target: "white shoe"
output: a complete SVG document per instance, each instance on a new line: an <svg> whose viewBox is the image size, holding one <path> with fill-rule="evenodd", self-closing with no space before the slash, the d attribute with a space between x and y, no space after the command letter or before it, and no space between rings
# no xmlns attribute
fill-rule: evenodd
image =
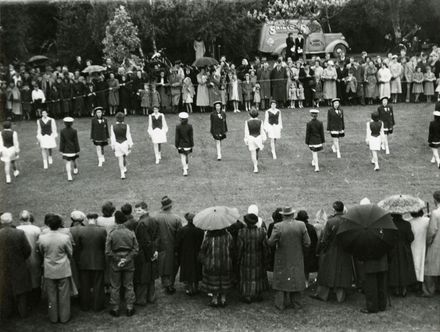
<svg viewBox="0 0 440 332"><path fill-rule="evenodd" d="M183 176L187 176L188 175L188 171L187 168L184 168L183 171Z"/></svg>
<svg viewBox="0 0 440 332"><path fill-rule="evenodd" d="M102 159L99 159L98 163L98 167L102 167Z"/></svg>
<svg viewBox="0 0 440 332"><path fill-rule="evenodd" d="M15 170L13 173L14 177L18 177L20 173L19 170Z"/></svg>
<svg viewBox="0 0 440 332"><path fill-rule="evenodd" d="M337 158L340 159L341 157L341 155L339 151L337 151Z"/></svg>
<svg viewBox="0 0 440 332"><path fill-rule="evenodd" d="M255 167L254 168L253 172L256 173L260 172L259 171L257 166Z"/></svg>
<svg viewBox="0 0 440 332"><path fill-rule="evenodd" d="M126 178L125 173L126 172L121 172L121 179L125 179Z"/></svg>
<svg viewBox="0 0 440 332"><path fill-rule="evenodd" d="M6 183L9 183L7 184L11 183L11 179L10 175L7 175L6 178Z"/></svg>
<svg viewBox="0 0 440 332"><path fill-rule="evenodd" d="M379 166L380 165L375 165L374 170L374 171L378 171L380 169Z"/></svg>
<svg viewBox="0 0 440 332"><path fill-rule="evenodd" d="M68 181L73 181L72 175L69 173L68 172L67 177Z"/></svg>
<svg viewBox="0 0 440 332"><path fill-rule="evenodd" d="M50 157L49 155L48 160L49 165L53 164L53 159L51 155Z"/></svg>
<svg viewBox="0 0 440 332"><path fill-rule="evenodd" d="M331 149L332 147L332 152L335 153L336 153L336 148L333 144L332 146Z"/></svg>
<svg viewBox="0 0 440 332"><path fill-rule="evenodd" d="M273 159L276 160L277 158L276 153L272 153Z"/></svg>
<svg viewBox="0 0 440 332"><path fill-rule="evenodd" d="M78 168L74 168L73 171L73 172L75 175L79 173L79 172Z"/></svg>
<svg viewBox="0 0 440 332"><path fill-rule="evenodd" d="M375 164L375 162L372 158L371 163L371 164Z"/></svg>
<svg viewBox="0 0 440 332"><path fill-rule="evenodd" d="M160 159L156 158L155 164L159 164L159 160Z"/></svg>
<svg viewBox="0 0 440 332"><path fill-rule="evenodd" d="M45 160L43 160L43 167L44 169L48 169L48 162Z"/></svg>
<svg viewBox="0 0 440 332"><path fill-rule="evenodd" d="M315 166L315 170L313 171L318 172L320 171L319 166Z"/></svg>
<svg viewBox="0 0 440 332"><path fill-rule="evenodd" d="M430 162L433 163L437 162L436 161L434 156L433 156Z"/></svg>
<svg viewBox="0 0 440 332"><path fill-rule="evenodd" d="M389 148L388 150L387 148L385 154L388 155L390 154Z"/></svg>

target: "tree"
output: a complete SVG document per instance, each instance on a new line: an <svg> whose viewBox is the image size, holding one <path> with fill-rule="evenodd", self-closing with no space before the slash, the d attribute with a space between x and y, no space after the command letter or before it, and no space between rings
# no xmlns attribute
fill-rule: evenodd
<svg viewBox="0 0 440 332"><path fill-rule="evenodd" d="M116 8L113 19L107 24L104 38L102 42L104 46L103 52L105 57L112 59L116 63L123 63L125 59L129 59L133 57L136 51L139 52L140 48L140 40L138 36L138 28L133 23L124 6L121 5L119 8Z"/></svg>

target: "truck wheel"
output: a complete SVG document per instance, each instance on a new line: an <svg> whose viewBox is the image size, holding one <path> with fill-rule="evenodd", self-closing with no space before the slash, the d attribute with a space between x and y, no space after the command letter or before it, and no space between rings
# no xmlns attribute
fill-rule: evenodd
<svg viewBox="0 0 440 332"><path fill-rule="evenodd" d="M338 52L344 52L346 54L347 49L345 45L343 44L338 44L334 47L333 52L334 57L337 57L338 56Z"/></svg>

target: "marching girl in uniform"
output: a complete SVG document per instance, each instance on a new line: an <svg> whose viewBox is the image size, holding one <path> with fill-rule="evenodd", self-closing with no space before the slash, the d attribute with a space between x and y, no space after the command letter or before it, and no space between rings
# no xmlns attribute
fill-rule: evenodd
<svg viewBox="0 0 440 332"><path fill-rule="evenodd" d="M329 131L333 140L332 151L337 154L337 158L341 158L340 150L340 146L339 139L345 136L345 126L343 110L339 108L340 104L340 99L335 97L332 101L332 108L328 109L327 120L327 131Z"/></svg>
<svg viewBox="0 0 440 332"><path fill-rule="evenodd" d="M271 148L273 159L277 159L275 146L276 140L281 138L282 122L281 114L280 110L276 108L276 101L272 100L271 103L271 108L266 111L265 113L264 128L267 133L267 137L270 138Z"/></svg>
<svg viewBox="0 0 440 332"><path fill-rule="evenodd" d="M103 116L103 108L99 106L94 109L95 116L91 122L91 139L96 147L96 150L98 158L98 167L102 167L102 165L105 161L104 152L104 146L108 145L109 133L107 120Z"/></svg>
<svg viewBox="0 0 440 332"><path fill-rule="evenodd" d="M312 119L307 123L305 143L307 144L312 152L312 164L315 168L315 173L320 171L319 167L318 152L323 150L323 144L325 141L324 130L323 123L317 119L320 110L315 109L311 109L310 112Z"/></svg>
<svg viewBox="0 0 440 332"><path fill-rule="evenodd" d="M216 143L217 157L218 162L222 159L221 148L221 141L226 138L226 132L228 131L227 127L226 118L226 113L222 109L222 101L215 101L213 105L214 109L210 116L210 122L211 124L210 128L210 132L214 139Z"/></svg>
<svg viewBox="0 0 440 332"><path fill-rule="evenodd" d="M380 151L382 143L385 137L385 132L384 134L385 127L384 123L380 119L379 113L374 111L371 115L371 121L367 122L366 133L366 142L369 146L372 153L372 159L371 161L374 165L374 170L377 171L379 170L378 156L378 152Z"/></svg>
<svg viewBox="0 0 440 332"><path fill-rule="evenodd" d="M16 161L18 158L20 150L19 149L19 144L17 132L12 130L10 121L5 121L3 125L3 129L0 136L0 151L1 159L4 163L4 167L6 179L6 183L11 183L11 179L10 170L12 165L13 173L14 177L16 177L20 174L16 164Z"/></svg>
<svg viewBox="0 0 440 332"><path fill-rule="evenodd" d="M168 131L168 127L165 118L164 114L160 113L158 107L153 107L153 112L150 116L149 114L148 133L152 139L154 150L155 156L155 160L156 164L159 164L161 157L161 144L167 142L167 138L166 136Z"/></svg>
<svg viewBox="0 0 440 332"><path fill-rule="evenodd" d="M383 143L382 147L386 152L386 154L390 154L388 140L388 136L392 134L393 132L393 127L395 124L393 110L392 106L388 104L389 100L389 98L385 96L381 98L381 101L382 105L378 107L378 110L379 120L383 122L384 132L385 135L383 139Z"/></svg>
<svg viewBox="0 0 440 332"><path fill-rule="evenodd" d="M176 126L175 141L175 145L181 157L181 161L183 170L183 176L187 176L189 167L189 154L191 153L194 146L193 133L193 129L192 125L188 123L188 113L184 112L180 112L179 116L181 123Z"/></svg>
<svg viewBox="0 0 440 332"><path fill-rule="evenodd" d="M75 175L79 172L76 160L79 156L80 149L78 139L77 130L72 128L74 119L70 117L65 117L63 120L65 127L60 132L60 151L65 161L65 169L66 167L68 181L72 181L72 165L73 167L73 172Z"/></svg>
<svg viewBox="0 0 440 332"><path fill-rule="evenodd" d="M264 148L263 142L266 140L266 133L265 133L263 121L259 119L257 119L258 115L258 111L254 108L249 112L250 117L252 117L245 122L244 133L244 141L248 148L251 153L251 157L254 167L253 173L258 173L258 152Z"/></svg>
<svg viewBox="0 0 440 332"><path fill-rule="evenodd" d="M58 135L57 130L56 123L54 119L49 117L47 111L43 110L41 114L42 116L37 122L37 139L40 145L42 152L44 170L48 168L48 163L50 166L53 162L52 153L52 149L56 148L57 145L55 140Z"/></svg>
<svg viewBox="0 0 440 332"><path fill-rule="evenodd" d="M127 165L126 158L131 151L130 151L133 145L129 124L124 123L125 115L121 112L116 113L116 124L111 126L111 146L118 160L119 167L121 175L121 180L126 178L125 174L127 171Z"/></svg>
<svg viewBox="0 0 440 332"><path fill-rule="evenodd" d="M429 146L430 146L432 150L433 156L431 160L431 163L436 163L439 168L440 168L440 159L439 155L440 141L440 111L435 111L433 112L434 118L434 120L430 122L428 140Z"/></svg>

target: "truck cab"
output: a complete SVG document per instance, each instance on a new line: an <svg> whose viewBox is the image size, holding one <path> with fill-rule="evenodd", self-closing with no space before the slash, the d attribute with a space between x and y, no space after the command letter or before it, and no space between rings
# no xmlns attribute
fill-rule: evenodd
<svg viewBox="0 0 440 332"><path fill-rule="evenodd" d="M335 55L341 51L346 52L349 47L342 33L324 33L321 26L318 21L306 19L282 19L264 23L261 29L260 35L259 48L260 52L276 56L285 55L286 45L286 40L288 33L292 32L294 40L301 30L308 36L305 41L304 51L306 55L311 54L332 53Z"/></svg>

